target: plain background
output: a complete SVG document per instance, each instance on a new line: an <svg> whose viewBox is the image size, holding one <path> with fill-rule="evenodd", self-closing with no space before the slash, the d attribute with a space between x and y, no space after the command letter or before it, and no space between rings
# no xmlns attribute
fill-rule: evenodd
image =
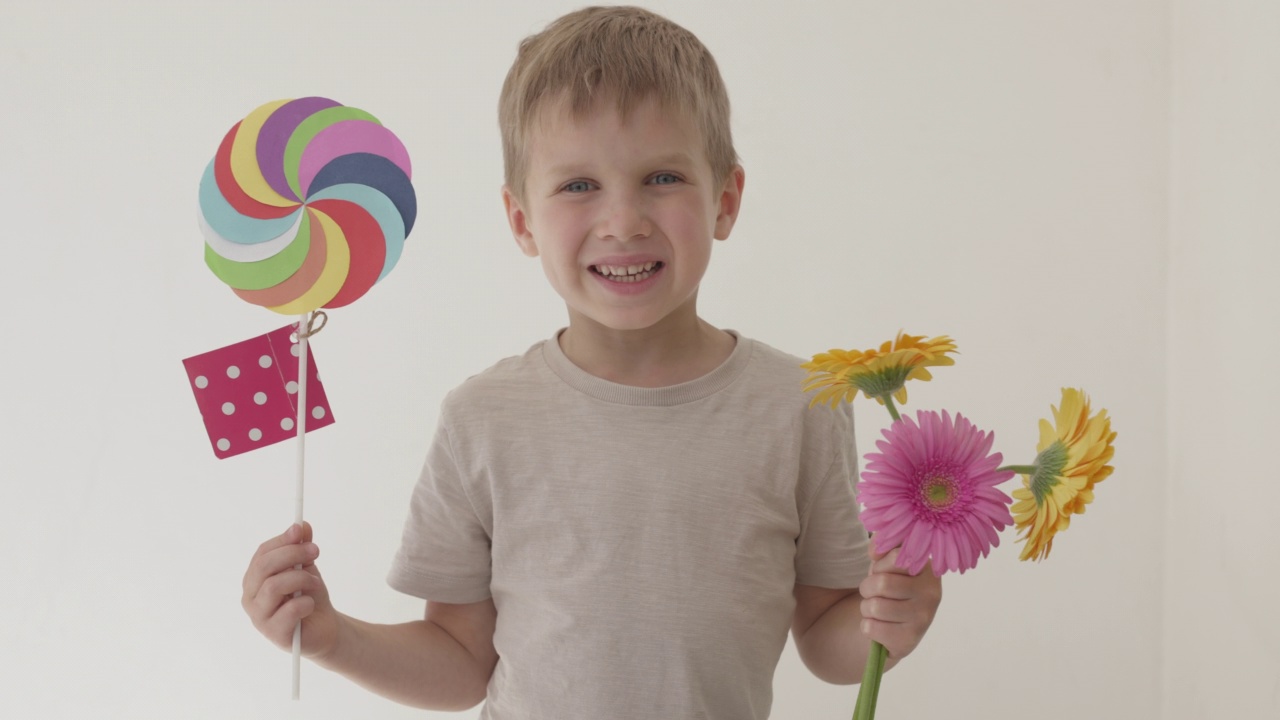
<svg viewBox="0 0 1280 720"><path fill-rule="evenodd" d="M1280 219L1280 5L1259 0L751 2L648 2L699 35L717 57L734 101L734 133L747 173L744 211L730 241L719 245L700 298L704 317L798 355L877 344L899 330L957 338L960 362L912 389L910 409L951 408L993 431L1008 462L1030 461L1042 418L1065 385L1082 387L1115 418L1116 471L1042 564L1019 563L1012 532L975 573L946 578L944 604L923 646L886 679L880 704L884 718L1274 718L1280 708L1280 648L1275 400ZM518 254L501 214L496 95L518 41L579 2L90 1L9 2L0 9L0 220L3 224L0 405L0 716L7 718L420 718L313 666L304 666L302 702L289 701L289 659L255 634L239 608L240 577L256 545L292 521L294 450L290 442L222 462L212 456L180 360L286 324L289 320L235 299L204 267L195 216L197 180L225 131L251 109L276 98L322 95L375 112L410 148L422 213L399 267L359 303L335 312L314 346L338 424L308 436L307 516L316 526L324 570L339 608L374 622L418 618L422 603L389 590L384 580L441 397L469 375L548 336L566 320L537 263ZM812 679L789 647L777 672L774 718L847 717L856 691ZM887 421L877 406L859 404L858 444L866 451Z"/></svg>

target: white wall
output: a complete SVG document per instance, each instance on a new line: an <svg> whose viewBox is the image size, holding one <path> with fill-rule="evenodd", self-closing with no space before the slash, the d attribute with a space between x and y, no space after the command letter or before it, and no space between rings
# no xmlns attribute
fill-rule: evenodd
<svg viewBox="0 0 1280 720"><path fill-rule="evenodd" d="M899 329L957 337L961 361L912 393L912 406L959 409L990 430L1010 460L1030 459L1040 419L1063 385L1084 386L1116 418L1118 470L1042 565L1019 564L1012 534L977 572L947 580L944 605L925 645L887 679L881 706L895 717L1156 717L1199 718L1189 692L1205 707L1275 708L1275 625L1242 617L1276 593L1263 550L1275 548L1275 530L1227 520L1228 500L1276 499L1274 488L1233 494L1204 487L1261 466L1261 379L1236 389L1226 360L1211 361L1223 318L1180 300L1181 284L1241 306L1276 298L1253 251L1264 231L1247 219L1274 206L1274 122L1234 126L1219 101L1244 113L1276 65L1252 16L1206 22L1216 45L1198 42L1209 3L1179 2L1176 162L1174 223L1174 292L1169 276L1170 2L648 2L699 34L719 59L734 103L736 139L748 173L745 211L731 241L720 246L701 298L705 316L797 354L877 343ZM53 1L8 4L0 13L0 209L10 261L0 276L0 335L5 343L0 395L0 716L22 718L417 717L314 667L304 668L302 702L288 701L288 659L254 634L238 607L240 575L256 544L291 522L293 448L283 445L222 462L210 454L179 360L287 323L230 295L201 263L194 188L222 133L249 110L270 99L320 94L375 112L412 151L421 215L400 266L367 297L335 313L315 347L338 423L308 438L308 518L317 526L324 570L340 608L376 622L416 617L420 602L394 594L383 581L440 398L468 375L551 334L565 316L537 266L514 250L500 212L495 95L519 39L580 2L249 2L192 3ZM777 672L775 718L845 716L855 693L810 678L789 650ZM1271 183L1236 184L1257 143L1270 143ZM1169 519L1201 528L1206 497L1221 511L1205 539L1165 535ZM885 422L876 407L860 407L859 443L867 449ZM1196 684L1194 651L1209 647L1221 667ZM1274 315L1256 308L1230 328L1274 330ZM1230 473L1204 440L1240 444ZM1239 356L1267 361L1270 336L1251 339ZM1224 633L1202 608L1219 596L1213 611L1241 618ZM1229 227L1237 256L1205 252ZM1235 393L1197 394L1204 371ZM1220 59L1240 33L1256 54ZM1229 257L1255 282L1244 286L1224 272ZM1213 78L1237 70L1250 79L1237 87ZM1218 136L1245 130L1219 156ZM1253 543L1220 553L1226 539Z"/></svg>
<svg viewBox="0 0 1280 720"><path fill-rule="evenodd" d="M1165 636L1166 640L1165 715L1170 720L1207 720L1280 716L1280 559L1280 525L1270 516L1280 505L1280 487L1275 469L1276 408L1280 393L1274 360L1280 353L1280 133L1280 5L1270 2L1179 0L1173 3L1173 157L1170 201L1172 217L1169 379L1171 409Z"/></svg>

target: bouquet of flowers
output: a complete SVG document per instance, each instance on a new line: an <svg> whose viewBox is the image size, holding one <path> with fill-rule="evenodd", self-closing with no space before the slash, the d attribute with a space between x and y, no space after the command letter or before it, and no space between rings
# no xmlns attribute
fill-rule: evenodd
<svg viewBox="0 0 1280 720"><path fill-rule="evenodd" d="M906 405L908 380L930 381L930 367L953 366L956 344L947 336L927 338L899 333L895 339L870 350L834 350L816 355L802 367L809 371L803 391L818 391L809 406L850 402L860 393L885 407L894 421L876 444L878 452L866 453L867 466L856 486L864 523L877 554L900 548L897 563L913 575L929 564L936 575L971 569L999 543L999 532L1013 524L1019 529L1023 560L1041 560L1049 555L1056 534L1067 529L1073 515L1083 513L1093 498L1095 485L1111 475L1115 436L1105 409L1092 414L1088 397L1081 389L1063 388L1059 406L1051 408L1054 422L1042 419L1036 457L1030 465L1002 465L1003 455L991 452L995 434L982 431L960 413L919 411L914 418L900 416L896 405ZM854 711L853 720L872 720L886 657L885 647L873 642ZM1014 489L1012 498L998 487L1019 474L1023 485Z"/></svg>

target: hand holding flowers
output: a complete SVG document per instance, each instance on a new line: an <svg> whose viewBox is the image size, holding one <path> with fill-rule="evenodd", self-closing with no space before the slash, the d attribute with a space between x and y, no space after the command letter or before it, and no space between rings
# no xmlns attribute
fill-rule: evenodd
<svg viewBox="0 0 1280 720"><path fill-rule="evenodd" d="M802 367L810 371L803 390L819 390L809 405L851 402L860 393L884 405L894 421L876 444L879 452L866 454L867 467L856 487L864 525L873 535L875 563L862 588L863 631L872 641L853 720L874 719L879 685L888 654L897 659L915 647L929 625L913 614L925 609L930 621L941 594L939 583L935 597L920 578L937 578L947 571L971 569L999 543L998 532L1015 523L1028 543L1020 558L1040 560L1048 555L1055 534L1067 528L1072 514L1082 513L1093 498L1093 487L1110 474L1114 438L1105 410L1091 416L1088 399L1081 390L1063 389L1061 408L1053 408L1055 424L1041 420L1041 437L1034 463L1001 467L1002 454L992 453L993 433L981 431L959 413L919 411L914 418L900 416L894 401L905 405L907 380L930 380L929 367L952 365L956 345L947 335L929 339L899 333L895 340L866 351L833 350L817 355ZM1017 474L1023 474L1023 487L1014 491L1016 519L1010 512L1011 498L997 487Z"/></svg>
<svg viewBox="0 0 1280 720"><path fill-rule="evenodd" d="M920 643L933 620L942 597L941 579L926 567L923 572L912 573L900 566L899 549L895 548L886 553L871 552L873 562L869 573L859 586L862 633L885 647L888 659L898 659L906 656Z"/></svg>

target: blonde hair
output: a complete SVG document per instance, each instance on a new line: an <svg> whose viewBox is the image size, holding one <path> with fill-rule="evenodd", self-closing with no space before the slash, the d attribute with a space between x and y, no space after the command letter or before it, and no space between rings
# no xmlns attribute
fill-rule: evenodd
<svg viewBox="0 0 1280 720"><path fill-rule="evenodd" d="M619 6L615 7L590 7L564 15L539 33L524 39L504 82L499 101L499 123L502 135L505 183L517 197L522 197L528 168L527 143L530 129L546 105L564 98L572 117L580 118L591 112L597 99L610 98L624 117L637 105L653 96L665 107L686 113L700 131L708 163L718 181L724 180L737 162L729 124L730 107L727 93L713 56L691 32L655 13L637 7Z"/></svg>

